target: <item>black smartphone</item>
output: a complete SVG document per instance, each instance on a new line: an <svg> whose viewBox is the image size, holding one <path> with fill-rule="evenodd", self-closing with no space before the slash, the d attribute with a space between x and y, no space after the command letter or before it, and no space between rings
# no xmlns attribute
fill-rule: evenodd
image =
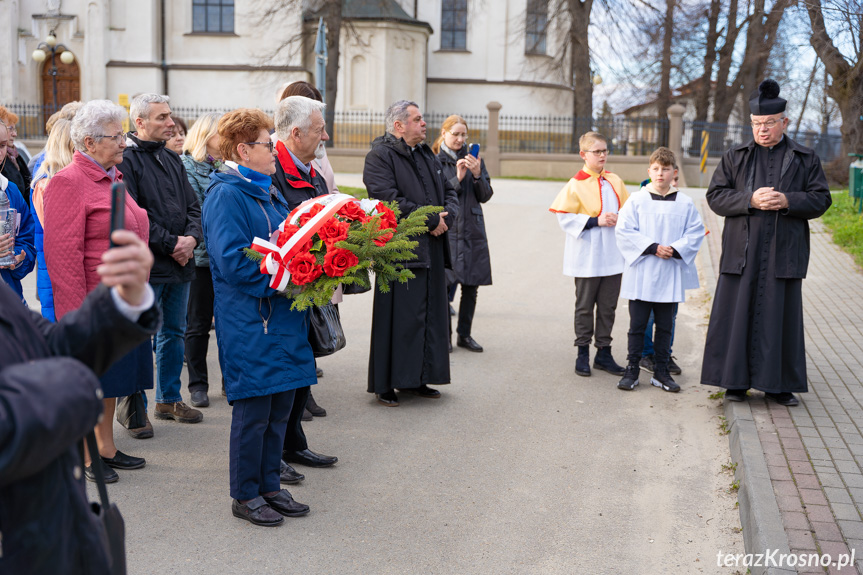
<svg viewBox="0 0 863 575"><path fill-rule="evenodd" d="M470 145L469 154L476 158L478 156L480 148L480 144L479 143L475 143Z"/></svg>
<svg viewBox="0 0 863 575"><path fill-rule="evenodd" d="M109 239L114 231L125 227L125 207L126 187L124 183L120 182L116 182L112 185L111 192L111 226L109 235ZM110 247L116 247L112 239L110 241Z"/></svg>

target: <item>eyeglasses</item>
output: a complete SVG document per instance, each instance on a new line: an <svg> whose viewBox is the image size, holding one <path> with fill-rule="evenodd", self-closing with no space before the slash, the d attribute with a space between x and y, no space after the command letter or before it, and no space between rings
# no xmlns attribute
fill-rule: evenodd
<svg viewBox="0 0 863 575"><path fill-rule="evenodd" d="M244 142L245 144L250 145L265 145L268 147L268 151L271 153L273 152L275 148L275 144L271 141L266 141L268 142Z"/></svg>
<svg viewBox="0 0 863 575"><path fill-rule="evenodd" d="M466 140L469 134L465 133L460 133L450 132L452 131L448 132L455 138L461 138Z"/></svg>
<svg viewBox="0 0 863 575"><path fill-rule="evenodd" d="M772 119L764 122L751 121L751 125L753 129L757 130L763 127L770 129L774 128L777 124L781 122L781 120L777 121L777 120Z"/></svg>
<svg viewBox="0 0 863 575"><path fill-rule="evenodd" d="M604 149L602 150L590 150L585 152L588 153L595 155L593 156L601 156L610 154L608 149Z"/></svg>
<svg viewBox="0 0 863 575"><path fill-rule="evenodd" d="M125 134L121 133L121 134L111 136L109 135L99 135L93 136L97 139L107 139L112 140L117 143L119 143L125 138Z"/></svg>

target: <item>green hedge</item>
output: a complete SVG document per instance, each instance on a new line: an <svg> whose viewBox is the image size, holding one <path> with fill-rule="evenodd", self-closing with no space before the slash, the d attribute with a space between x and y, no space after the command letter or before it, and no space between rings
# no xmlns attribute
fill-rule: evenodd
<svg viewBox="0 0 863 575"><path fill-rule="evenodd" d="M853 257L857 265L863 267L863 217L847 191L833 193L833 204L821 219L832 233L834 242Z"/></svg>

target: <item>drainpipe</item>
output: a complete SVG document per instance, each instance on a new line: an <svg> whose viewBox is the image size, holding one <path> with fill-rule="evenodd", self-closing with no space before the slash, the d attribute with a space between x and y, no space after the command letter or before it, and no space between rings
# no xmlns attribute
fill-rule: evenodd
<svg viewBox="0 0 863 575"><path fill-rule="evenodd" d="M160 25L161 47L161 62L160 67L162 71L163 89L163 95L168 95L169 90L168 77L168 69L166 61L166 11L165 0L160 0Z"/></svg>
<svg viewBox="0 0 863 575"><path fill-rule="evenodd" d="M417 19L418 15L418 0L414 0L414 5L413 16L415 20Z"/></svg>

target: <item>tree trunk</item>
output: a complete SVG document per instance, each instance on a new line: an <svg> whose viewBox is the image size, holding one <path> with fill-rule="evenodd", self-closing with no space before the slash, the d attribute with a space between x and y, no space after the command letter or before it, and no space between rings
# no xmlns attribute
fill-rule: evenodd
<svg viewBox="0 0 863 575"><path fill-rule="evenodd" d="M581 134L591 130L593 109L592 100L593 85L590 64L590 54L588 42L588 35L590 16L593 0L567 0L569 11L569 41L571 49L571 65L574 94L573 103L574 127L573 139L576 144L573 149L577 152L577 141Z"/></svg>
<svg viewBox="0 0 863 575"><path fill-rule="evenodd" d="M327 29L327 46L328 58L326 68L326 76L325 99L327 104L325 117L326 129L331 138L327 145L332 146L334 141L334 126L335 108L338 91L338 76L340 56L340 39L342 24L342 11L345 0L329 0L325 7L324 19Z"/></svg>
<svg viewBox="0 0 863 575"><path fill-rule="evenodd" d="M809 16L812 32L810 42L832 80L826 91L837 104L842 118L841 128L843 149L835 174L839 176L846 174L850 160L847 156L848 153L863 153L863 122L860 117L863 106L863 60L858 59L852 66L835 46L826 29L820 0L808 0L805 6ZM863 24L863 16L857 15L860 20L859 24Z"/></svg>
<svg viewBox="0 0 863 575"><path fill-rule="evenodd" d="M675 0L666 0L666 10L663 27L663 46L661 58L661 69L660 88L657 101L657 114L658 118L667 118L667 111L671 101L671 90L670 83L671 67L672 37L674 30L674 16ZM663 124L664 128L659 128L658 144L668 146L668 133L667 124Z"/></svg>
<svg viewBox="0 0 863 575"><path fill-rule="evenodd" d="M695 121L700 122L705 122L708 116L713 70L717 54L717 45L719 36L718 27L718 22L721 6L721 0L711 0L708 16L708 27L702 77L697 89L695 103L696 110Z"/></svg>

